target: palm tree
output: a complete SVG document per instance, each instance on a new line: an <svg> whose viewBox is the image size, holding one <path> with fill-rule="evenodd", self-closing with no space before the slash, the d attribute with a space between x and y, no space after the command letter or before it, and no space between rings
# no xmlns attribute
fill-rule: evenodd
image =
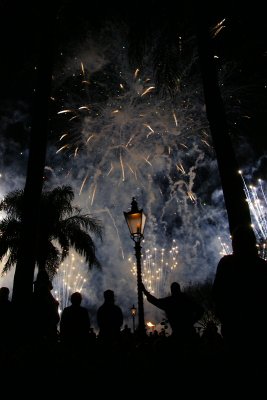
<svg viewBox="0 0 267 400"><path fill-rule="evenodd" d="M42 191L40 207L39 226L35 252L36 256L36 263L40 271L46 269L50 277L53 278L57 272L59 265L68 255L72 246L79 254L84 256L90 269L94 266L101 267L96 255L94 242L88 231L92 232L102 240L102 227L100 221L88 214L81 214L80 208L72 205L74 194L71 186L61 186L49 191ZM6 216L0 223L0 262L7 255L2 274L8 271L18 262L19 253L18 250L22 232L22 222L24 198L24 190L18 190L8 194L5 199L0 202L0 210L5 212Z"/></svg>

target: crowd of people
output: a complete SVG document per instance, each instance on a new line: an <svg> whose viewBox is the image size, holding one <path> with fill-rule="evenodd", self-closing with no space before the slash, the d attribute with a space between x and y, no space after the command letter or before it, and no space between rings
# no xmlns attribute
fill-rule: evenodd
<svg viewBox="0 0 267 400"><path fill-rule="evenodd" d="M82 305L82 293L74 292L71 296L71 305L67 307L59 315L59 304L52 294L52 285L46 271L39 271L34 286L32 302L25 318L25 326L16 326L16 312L9 298L9 289L5 287L0 288L0 336L1 356L8 363L12 353L11 361L12 365L21 357L28 360L32 357L36 362L36 353L40 360L56 356L59 366L70 360L86 366L91 365L90 373L94 374L100 364L112 366L112 371L119 367L121 372L127 372L139 362L146 366L149 358L154 363L174 362L175 368L168 371L168 378L178 372L192 376L202 376L198 366L200 362L211 375L216 371L225 369L226 363L231 371L235 374L235 368L251 371L250 365L258 373L257 365L261 365L261 371L267 371L267 324L266 320L267 300L267 262L259 257L254 233L252 229L247 227L239 227L232 235L232 254L222 257L217 267L212 289L212 293L216 316L220 322L221 331L213 320L208 322L202 335L197 332L195 325L202 318L205 311L204 307L188 294L183 292L178 282L173 282L170 287L171 294L163 298L155 298L142 284L142 290L148 301L156 307L162 310L171 327L171 336L165 336L165 331L138 337L138 329L134 332L125 324L121 307L116 304L114 290L106 289L103 294L103 302L97 310L96 318L99 330L97 336L91 324L88 309ZM149 369L148 373L163 375L167 373ZM20 351L18 357L16 351L21 348L23 340L24 353ZM88 364L88 359L94 362ZM22 330L27 334L21 335Z"/></svg>

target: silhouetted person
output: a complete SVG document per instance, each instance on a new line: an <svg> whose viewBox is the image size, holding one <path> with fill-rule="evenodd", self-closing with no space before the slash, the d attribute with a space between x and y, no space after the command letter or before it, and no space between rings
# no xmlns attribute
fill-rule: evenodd
<svg viewBox="0 0 267 400"><path fill-rule="evenodd" d="M208 322L202 334L201 339L201 343L202 349L204 353L204 356L210 360L215 360L217 363L222 356L224 347L223 339L221 335L218 331L218 327L214 321L208 321Z"/></svg>
<svg viewBox="0 0 267 400"><path fill-rule="evenodd" d="M107 342L113 343L119 341L120 337L120 331L123 324L123 314L121 308L115 304L114 292L111 290L105 290L104 293L104 303L98 308L97 313L97 321L99 328L99 334L98 336L100 340Z"/></svg>
<svg viewBox="0 0 267 400"><path fill-rule="evenodd" d="M171 285L171 295L163 298L157 298L152 295L145 289L144 284L142 287L143 292L147 298L147 300L158 308L164 310L168 321L172 330L172 337L178 338L184 340L189 340L194 338L196 334L194 324L202 317L204 310L192 297L185 293L181 291L180 284L177 282L173 282Z"/></svg>
<svg viewBox="0 0 267 400"><path fill-rule="evenodd" d="M151 295L142 284L142 289L149 302L165 312L165 316L171 328L171 335L165 340L159 339L153 343L153 348L156 352L149 355L155 357L152 363L157 362L157 365L170 365L173 367L165 368L161 368L160 372L153 369L152 378L156 381L163 380L161 381L176 382L179 378L179 382L184 384L186 379L195 381L195 371L197 364L199 339L195 329L194 324L201 318L203 311L202 307L189 295L181 291L179 282L173 282L170 287L171 291L171 295L161 298L157 298Z"/></svg>
<svg viewBox="0 0 267 400"><path fill-rule="evenodd" d="M52 284L46 271L42 270L38 272L36 280L34 283L34 290L32 300L32 331L33 339L38 341L53 342L57 342L58 335L57 326L59 322L60 318L58 310L59 303L53 296L51 292L53 288Z"/></svg>
<svg viewBox="0 0 267 400"><path fill-rule="evenodd" d="M121 339L121 343L123 347L123 348L126 353L132 349L134 345L134 336L130 328L126 323L120 333Z"/></svg>
<svg viewBox="0 0 267 400"><path fill-rule="evenodd" d="M91 344L95 343L97 336L95 331L93 327L90 327L89 330L89 340Z"/></svg>
<svg viewBox="0 0 267 400"><path fill-rule="evenodd" d="M125 324L123 330L121 332L122 335L128 336L132 334L131 331L131 330L128 325L129 324Z"/></svg>
<svg viewBox="0 0 267 400"><path fill-rule="evenodd" d="M72 344L82 345L87 344L89 339L90 319L89 314L87 308L81 306L82 296L80 292L76 292L71 295L71 306L65 307L61 315L60 326L60 337L63 343Z"/></svg>
<svg viewBox="0 0 267 400"><path fill-rule="evenodd" d="M232 239L232 247L233 253L222 257L219 262L217 268L212 291L216 309L216 313L221 322L221 332L227 346L231 353L247 359L261 356L266 364L267 346L266 347L267 336L267 262L259 256L254 232L252 228L248 226L240 226L233 232Z"/></svg>
<svg viewBox="0 0 267 400"><path fill-rule="evenodd" d="M8 287L1 287L0 290L0 349L4 349L11 344L14 337L14 314L13 305L9 299L9 295L10 291Z"/></svg>

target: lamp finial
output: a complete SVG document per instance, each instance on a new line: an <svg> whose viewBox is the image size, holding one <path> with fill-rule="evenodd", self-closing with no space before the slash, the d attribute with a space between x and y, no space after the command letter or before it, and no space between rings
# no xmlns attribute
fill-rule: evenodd
<svg viewBox="0 0 267 400"><path fill-rule="evenodd" d="M131 206L131 212L137 213L138 211L139 213L138 205L136 200L134 196L132 199Z"/></svg>

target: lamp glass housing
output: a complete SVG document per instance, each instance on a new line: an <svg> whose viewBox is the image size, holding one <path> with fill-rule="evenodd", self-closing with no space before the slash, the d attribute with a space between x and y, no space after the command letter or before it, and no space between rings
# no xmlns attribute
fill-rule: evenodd
<svg viewBox="0 0 267 400"><path fill-rule="evenodd" d="M133 317L136 316L137 310L135 306L133 305L131 309L131 314Z"/></svg>
<svg viewBox="0 0 267 400"><path fill-rule="evenodd" d="M133 238L137 238L143 236L146 219L146 215L144 214L143 210L139 210L138 212L131 212L133 211L128 212L124 212L124 214L130 233Z"/></svg>

